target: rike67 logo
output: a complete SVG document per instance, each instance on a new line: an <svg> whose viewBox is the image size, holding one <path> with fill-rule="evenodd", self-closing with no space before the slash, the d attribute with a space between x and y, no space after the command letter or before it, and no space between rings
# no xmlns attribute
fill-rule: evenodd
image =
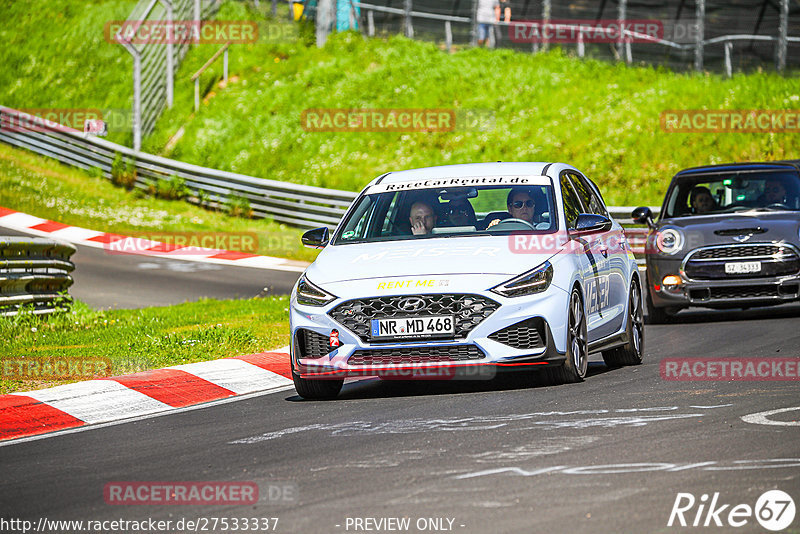
<svg viewBox="0 0 800 534"><path fill-rule="evenodd" d="M780 531L791 525L795 517L795 504L791 496L780 490L770 490L762 494L757 500L754 507L744 503L733 505L721 501L719 492L715 492L709 499L709 494L703 494L698 500L692 493L678 493L674 502L670 515L667 526L678 526L707 527L711 526L739 528L746 525L754 518L764 528L771 531Z"/></svg>

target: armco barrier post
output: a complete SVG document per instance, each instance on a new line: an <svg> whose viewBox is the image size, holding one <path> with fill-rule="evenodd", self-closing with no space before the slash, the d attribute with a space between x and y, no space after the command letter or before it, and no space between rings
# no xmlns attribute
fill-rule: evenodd
<svg viewBox="0 0 800 534"><path fill-rule="evenodd" d="M696 10L697 32L695 47L695 63L694 61L695 70L702 71L704 60L703 56L704 52L704 40L705 18L705 0L696 0Z"/></svg>
<svg viewBox="0 0 800 534"><path fill-rule="evenodd" d="M777 48L777 70L782 72L786 69L787 51L788 29L789 0L780 0L780 17Z"/></svg>

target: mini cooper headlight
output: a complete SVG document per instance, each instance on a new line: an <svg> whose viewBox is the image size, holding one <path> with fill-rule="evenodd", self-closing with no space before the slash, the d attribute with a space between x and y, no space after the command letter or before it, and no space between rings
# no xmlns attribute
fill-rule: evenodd
<svg viewBox="0 0 800 534"><path fill-rule="evenodd" d="M323 306L337 298L337 297L312 284L303 274L298 282L297 289L297 302L300 304L312 306Z"/></svg>
<svg viewBox="0 0 800 534"><path fill-rule="evenodd" d="M665 254L673 255L679 251L683 246L683 240L684 242L683 234L677 229L670 228L660 231L656 235L656 245L659 251Z"/></svg>
<svg viewBox="0 0 800 534"><path fill-rule="evenodd" d="M548 288L553 278L553 266L547 261L534 269L496 286L489 290L493 292L506 297L513 297L524 296L542 292Z"/></svg>

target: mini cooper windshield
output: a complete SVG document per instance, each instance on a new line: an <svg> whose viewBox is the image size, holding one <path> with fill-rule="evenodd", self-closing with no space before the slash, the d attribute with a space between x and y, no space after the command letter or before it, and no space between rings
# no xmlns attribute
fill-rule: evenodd
<svg viewBox="0 0 800 534"><path fill-rule="evenodd" d="M689 175L677 181L669 193L665 207L664 218L725 213L753 210L765 211L774 210L800 210L800 175L796 172L755 170L708 174Z"/></svg>
<svg viewBox="0 0 800 534"><path fill-rule="evenodd" d="M500 235L515 232L549 233L557 231L557 219L552 184L547 177L523 177L520 185L502 186L488 185L453 187L431 187L392 189L393 184L373 186L359 199L335 237L333 245L355 243L482 235Z"/></svg>

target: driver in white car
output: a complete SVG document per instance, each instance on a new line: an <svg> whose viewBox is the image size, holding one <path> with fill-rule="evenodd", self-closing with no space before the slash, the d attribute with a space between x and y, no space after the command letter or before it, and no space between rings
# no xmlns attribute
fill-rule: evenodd
<svg viewBox="0 0 800 534"><path fill-rule="evenodd" d="M533 220L535 208L535 202L529 189L519 188L514 188L510 190L507 199L507 209L511 217L522 220L531 224L535 224ZM493 226L502 220L498 218L491 221L487 227L488 228Z"/></svg>

